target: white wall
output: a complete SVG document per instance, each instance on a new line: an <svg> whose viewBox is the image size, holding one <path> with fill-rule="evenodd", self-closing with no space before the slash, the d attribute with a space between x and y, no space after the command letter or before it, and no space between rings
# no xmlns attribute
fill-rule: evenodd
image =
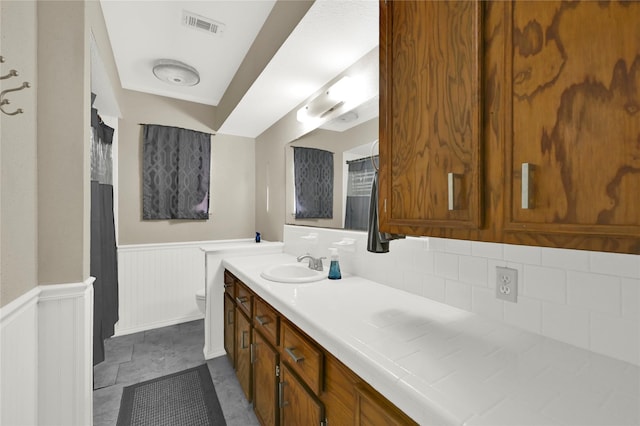
<svg viewBox="0 0 640 426"><path fill-rule="evenodd" d="M366 251L366 233L292 226L287 225L284 229L285 252L295 255L308 252L318 256L329 256L328 246L346 236L356 240L351 252L340 249L341 271L355 274L377 282L507 323L523 329L640 366L640 255L618 254L433 238L410 238L392 241L389 254L374 254ZM507 266L518 270L519 297L516 304L499 300L495 297L495 266ZM311 232L318 232L317 240L300 239Z"/></svg>

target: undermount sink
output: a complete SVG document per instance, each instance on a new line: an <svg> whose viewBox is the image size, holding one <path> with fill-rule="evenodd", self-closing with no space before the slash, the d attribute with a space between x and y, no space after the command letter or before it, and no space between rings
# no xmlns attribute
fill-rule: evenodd
<svg viewBox="0 0 640 426"><path fill-rule="evenodd" d="M308 267L307 262L303 262L301 263L291 263L274 265L268 267L261 272L261 277L271 281L286 283L307 283L321 280L327 278L328 272L326 271L319 271L313 270Z"/></svg>

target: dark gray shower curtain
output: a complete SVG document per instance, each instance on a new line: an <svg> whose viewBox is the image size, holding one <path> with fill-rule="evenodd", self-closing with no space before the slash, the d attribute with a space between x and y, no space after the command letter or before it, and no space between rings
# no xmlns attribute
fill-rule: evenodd
<svg viewBox="0 0 640 426"><path fill-rule="evenodd" d="M94 286L93 366L105 360L104 345L104 340L114 335L115 325L119 318L117 255L113 205L113 186L111 149L114 130L102 122L96 109L92 108L91 123L92 127L91 138L91 218L90 275L95 277Z"/></svg>

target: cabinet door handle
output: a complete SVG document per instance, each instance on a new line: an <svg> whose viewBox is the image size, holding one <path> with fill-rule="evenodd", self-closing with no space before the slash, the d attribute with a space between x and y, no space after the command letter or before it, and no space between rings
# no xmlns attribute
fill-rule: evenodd
<svg viewBox="0 0 640 426"><path fill-rule="evenodd" d="M248 332L249 331L242 331L241 340L241 349L245 349L247 348L246 344L245 337Z"/></svg>
<svg viewBox="0 0 640 426"><path fill-rule="evenodd" d="M297 356L293 351L296 349L293 347L285 347L285 350L290 357L292 358L295 363L298 363L304 361L304 357L301 357Z"/></svg>
<svg viewBox="0 0 640 426"><path fill-rule="evenodd" d="M534 167L531 163L522 163L521 168L521 209L533 209L533 200L532 198L533 192L531 187Z"/></svg>
<svg viewBox="0 0 640 426"><path fill-rule="evenodd" d="M254 348L256 344L257 343L251 343L249 347L250 349L250 363L253 364L254 364L255 360L254 352Z"/></svg>
<svg viewBox="0 0 640 426"><path fill-rule="evenodd" d="M231 310L227 311L227 324L231 325L232 323L233 325L233 312L234 311Z"/></svg>
<svg viewBox="0 0 640 426"><path fill-rule="evenodd" d="M266 317L262 316L256 316L255 318L257 322L258 322L260 326L264 326L270 322L270 321L263 319Z"/></svg>
<svg viewBox="0 0 640 426"><path fill-rule="evenodd" d="M448 210L451 211L455 210L455 202L454 204L455 190L454 186L455 184L455 174L453 173L448 173Z"/></svg>
<svg viewBox="0 0 640 426"><path fill-rule="evenodd" d="M287 383L283 381L278 383L278 392L279 406L280 408L284 408L289 403L285 401L284 400L284 387Z"/></svg>

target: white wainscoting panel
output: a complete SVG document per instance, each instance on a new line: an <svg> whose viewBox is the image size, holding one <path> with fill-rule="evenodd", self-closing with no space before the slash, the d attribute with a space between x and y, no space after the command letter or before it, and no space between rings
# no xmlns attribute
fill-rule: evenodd
<svg viewBox="0 0 640 426"><path fill-rule="evenodd" d="M3 307L0 311L0 425L34 425L38 424L38 320L37 303L40 290L36 287Z"/></svg>
<svg viewBox="0 0 640 426"><path fill-rule="evenodd" d="M204 242L161 244L151 244L122 246L118 248L119 306L119 321L116 326L116 335L123 335L204 318L198 309L195 300L196 291L204 287L205 277L205 254L200 249Z"/></svg>
<svg viewBox="0 0 640 426"><path fill-rule="evenodd" d="M92 343L93 321L93 277L82 283L40 286L40 293L38 308L38 424L49 425L85 425L92 424L92 389L93 375L92 362L93 348Z"/></svg>

